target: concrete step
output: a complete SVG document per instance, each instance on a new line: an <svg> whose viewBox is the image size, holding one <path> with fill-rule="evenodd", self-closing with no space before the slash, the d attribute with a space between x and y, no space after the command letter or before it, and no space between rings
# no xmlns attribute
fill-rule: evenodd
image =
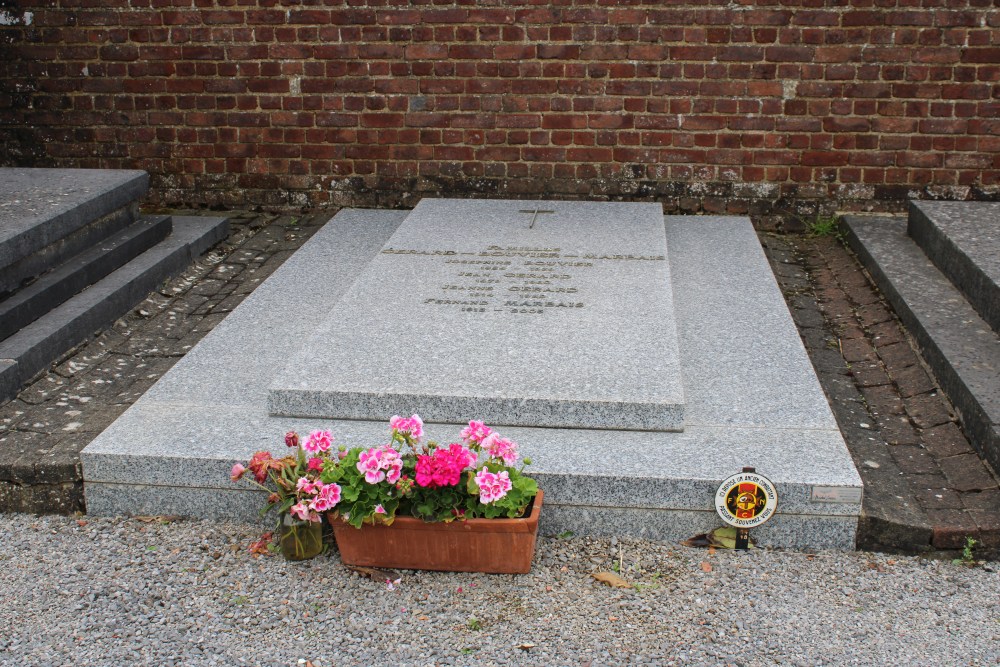
<svg viewBox="0 0 1000 667"><path fill-rule="evenodd" d="M170 216L148 216L141 219L120 233L78 254L0 302L0 341L7 338L68 299L125 264L161 241L169 235L172 225Z"/></svg>
<svg viewBox="0 0 1000 667"><path fill-rule="evenodd" d="M142 171L124 170L40 169L0 168L0 295L12 293L54 267L127 227L138 219L138 202L148 189L148 174Z"/></svg>
<svg viewBox="0 0 1000 667"><path fill-rule="evenodd" d="M684 432L668 432L558 428L501 427L534 462L530 469L547 494L541 529L547 534L570 530L581 535L629 535L660 540L679 540L721 525L712 500L721 480L749 465L776 482L780 499L777 517L753 533L762 544L784 547L853 549L861 506L861 482L749 220L735 217L694 216L665 218L672 286L677 320L677 335L686 403ZM82 453L87 511L92 514L171 514L259 521L260 493L229 481L231 464L265 448L283 456L285 431L331 428L340 444L355 445L384 442L388 422L306 419L269 415L267 403L270 386L314 331L313 322L332 309L397 228L407 212L343 210L281 266ZM444 442L456 439L460 426L428 423L428 437Z"/></svg>
<svg viewBox="0 0 1000 667"><path fill-rule="evenodd" d="M227 219L218 217L174 217L172 233L162 241L0 343L0 402L4 402L15 396L18 388L74 346L109 325L139 303L165 279L179 272L204 251L226 237L228 230Z"/></svg>
<svg viewBox="0 0 1000 667"><path fill-rule="evenodd" d="M939 270L907 232L907 221L897 218L846 216L844 220L848 242L917 343L941 386L958 412L967 436L980 455L996 469L1000 468L1000 337L976 311L946 275Z"/></svg>
<svg viewBox="0 0 1000 667"><path fill-rule="evenodd" d="M911 201L908 222L908 233L933 263L962 293L970 304L995 332L1000 333L1000 202Z"/></svg>

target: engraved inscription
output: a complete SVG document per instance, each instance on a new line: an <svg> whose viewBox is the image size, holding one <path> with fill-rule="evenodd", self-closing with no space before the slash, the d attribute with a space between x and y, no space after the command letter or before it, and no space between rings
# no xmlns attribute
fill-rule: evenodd
<svg viewBox="0 0 1000 667"><path fill-rule="evenodd" d="M478 252L460 252L445 249L425 250L383 249L383 253L423 256L431 260L441 261L451 269L450 277L438 287L440 294L425 299L424 304L452 308L464 313L486 313L491 312L519 315L542 315L548 311L586 309L587 296L576 279L580 274L606 262L633 261L666 261L663 255L567 253L558 247L543 247L516 245L488 245ZM532 225L538 215L552 211L533 209L519 212L532 214Z"/></svg>

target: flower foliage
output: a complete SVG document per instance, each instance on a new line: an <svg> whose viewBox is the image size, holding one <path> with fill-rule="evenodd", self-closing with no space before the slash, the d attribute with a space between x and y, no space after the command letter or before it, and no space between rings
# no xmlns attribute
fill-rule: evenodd
<svg viewBox="0 0 1000 667"><path fill-rule="evenodd" d="M329 431L314 431L303 439L292 431L285 436L286 446L296 449L296 454L277 460L267 452L257 452L246 467L239 463L232 469L234 481L249 472L261 486L268 481L275 489L263 511L274 507L301 520L319 521L319 513L331 512L358 528L365 523L391 524L399 513L429 521L450 521L467 518L513 518L522 516L538 490L536 482L522 473L527 459L518 467L518 445L479 421L472 420L460 435L462 441L443 444L424 440L424 425L418 414L407 417L393 416L389 423L389 442L373 447L333 448L334 437Z"/></svg>
<svg viewBox="0 0 1000 667"><path fill-rule="evenodd" d="M247 464L237 463L232 468L231 479L239 482L248 472L256 485L269 492L265 507L261 511L262 515L272 509L277 508L280 520L286 513L301 521L320 522L322 513L335 509L341 499L341 487L334 483L324 483L319 477L329 459L333 436L329 431L314 431L303 442L294 431L285 435L286 447L294 448L296 452L277 459L268 451L257 451Z"/></svg>
<svg viewBox="0 0 1000 667"><path fill-rule="evenodd" d="M537 483L523 474L523 465L517 467L517 445L508 439L504 449L489 450L483 443L494 431L481 422L471 421L461 434L462 441L443 444L423 440L423 423L416 414L408 418L395 416L390 421L390 441L381 447L348 449L325 465L321 478L326 484L338 484L342 490L342 500L335 510L341 518L358 528L365 522L391 524L397 515L415 516L427 521L450 521L466 518L513 518L522 516L537 492Z"/></svg>

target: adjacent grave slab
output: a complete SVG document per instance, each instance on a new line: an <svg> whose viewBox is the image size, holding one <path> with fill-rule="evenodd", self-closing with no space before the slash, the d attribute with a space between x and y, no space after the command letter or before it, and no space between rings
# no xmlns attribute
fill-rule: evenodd
<svg viewBox="0 0 1000 667"><path fill-rule="evenodd" d="M585 202L423 199L330 312L313 315L318 326L270 392L270 411L276 415L370 420L414 410L434 422L461 423L472 415L498 425L654 430L682 430L684 406L663 214L658 204Z"/></svg>
<svg viewBox="0 0 1000 667"><path fill-rule="evenodd" d="M0 342L0 364L7 363L6 380L0 383L0 402L14 397L18 388L72 347L113 322L141 301L165 279L186 267L193 259L227 236L228 225L226 217L172 217L173 233L158 244L7 338Z"/></svg>
<svg viewBox="0 0 1000 667"><path fill-rule="evenodd" d="M82 252L41 276L35 281L0 302L0 340L4 339L32 322L68 299L133 259L162 240L170 233L172 226L170 216L146 216L120 233Z"/></svg>
<svg viewBox="0 0 1000 667"><path fill-rule="evenodd" d="M1000 202L911 201L908 222L908 232L938 269L947 276L994 331L1000 333Z"/></svg>
<svg viewBox="0 0 1000 667"><path fill-rule="evenodd" d="M718 482L744 465L752 465L775 481L782 501L778 516L755 533L763 544L793 548L853 548L862 486L749 220L729 217L669 217L666 222L680 369L686 387L684 432L504 427L503 432L517 440L547 494L542 531L635 536L664 540L679 540L720 525L712 500ZM387 434L386 414L376 421L301 419L268 415L268 391L290 355L311 339L316 312L330 312L399 226L405 212L345 210L336 216L84 451L82 456L88 512L95 514L174 514L255 520L261 495L228 481L232 462L263 448L283 454L282 434L289 429L332 428L339 442L349 445L382 442ZM429 437L456 438L458 426L428 423Z"/></svg>
<svg viewBox="0 0 1000 667"><path fill-rule="evenodd" d="M0 168L0 292L13 291L24 281L131 224L137 217L138 201L148 190L148 174L142 171L126 170L48 169Z"/></svg>
<svg viewBox="0 0 1000 667"><path fill-rule="evenodd" d="M915 338L941 386L958 411L970 441L982 457L996 469L1000 467L1000 336L981 318L947 277L939 271L907 233L907 221L876 217L846 216L844 220L850 245L904 324Z"/></svg>

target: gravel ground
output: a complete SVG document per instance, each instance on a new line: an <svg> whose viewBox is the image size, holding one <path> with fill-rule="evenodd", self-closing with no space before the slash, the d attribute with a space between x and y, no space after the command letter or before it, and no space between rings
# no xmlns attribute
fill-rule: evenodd
<svg viewBox="0 0 1000 667"><path fill-rule="evenodd" d="M343 568L335 551L307 563L291 564L278 557L252 556L246 547L260 532L254 526L183 520L174 522L0 514L0 665L306 665L325 667L345 665L724 665L1000 665L1000 564L988 563L969 568L944 561L861 553L716 552L634 540L541 537L531 575L488 575L404 572L394 588ZM637 588L610 588L593 580L592 573L609 570L621 557L621 574Z"/></svg>

